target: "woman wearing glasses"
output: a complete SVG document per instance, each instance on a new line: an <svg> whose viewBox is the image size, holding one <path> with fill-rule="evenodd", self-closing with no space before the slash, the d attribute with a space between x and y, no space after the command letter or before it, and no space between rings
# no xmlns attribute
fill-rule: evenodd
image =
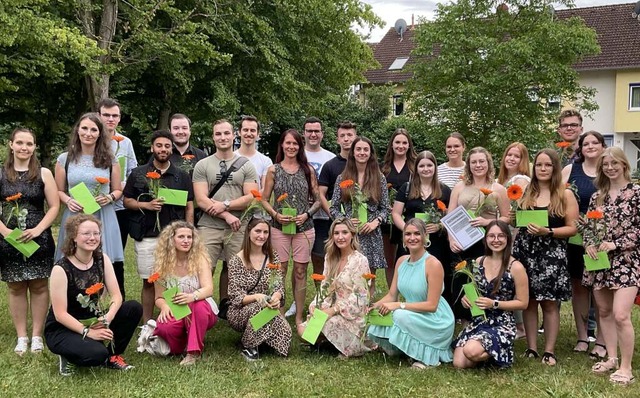
<svg viewBox="0 0 640 398"><path fill-rule="evenodd" d="M104 366L119 370L127 370L134 368L125 362L121 355L125 350L138 325L142 315L142 307L137 301L123 302L111 261L107 255L102 253L101 234L102 227L100 221L90 215L79 214L69 217L64 225L65 239L60 247L63 257L54 264L50 279L51 309L47 318L45 329L45 338L47 346L52 353L59 355L59 371L62 376L70 376L73 372L73 365L81 367L94 366ZM83 305L83 301L88 299L95 303L102 299L103 313L98 313Z"/></svg>

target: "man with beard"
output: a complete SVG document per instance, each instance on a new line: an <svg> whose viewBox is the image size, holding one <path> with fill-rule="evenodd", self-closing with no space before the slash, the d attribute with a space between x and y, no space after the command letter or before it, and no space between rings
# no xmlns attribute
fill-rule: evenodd
<svg viewBox="0 0 640 398"><path fill-rule="evenodd" d="M260 191L264 185L267 170L273 163L271 159L260 152L256 148L256 144L259 139L260 133L260 125L257 119L253 116L243 116L240 122L239 130L238 134L241 142L240 148L235 151L236 154L247 158L255 166L259 187Z"/></svg>
<svg viewBox="0 0 640 398"><path fill-rule="evenodd" d="M190 127L191 123L190 119L183 114L178 113L171 116L169 121L170 131L173 137L174 145L170 159L171 163L192 175L193 168L198 161L204 159L206 156L205 152L198 148L191 145L190 141L191 133Z"/></svg>
<svg viewBox="0 0 640 398"><path fill-rule="evenodd" d="M191 179L188 173L178 168L169 160L173 150L173 136L167 131L157 131L152 134L151 141L151 149L153 160L147 164L134 169L124 190L124 205L132 211L130 234L135 241L134 247L138 266L138 272L143 281L141 299L143 310L143 324L152 318L155 297L153 284L146 281L153 272L155 258L154 253L157 242L157 238L163 228L175 220L184 220L193 223L194 211L193 201L194 197ZM186 206L165 204L163 197L156 197L150 188L150 183L154 178L158 180L160 187L188 192Z"/></svg>

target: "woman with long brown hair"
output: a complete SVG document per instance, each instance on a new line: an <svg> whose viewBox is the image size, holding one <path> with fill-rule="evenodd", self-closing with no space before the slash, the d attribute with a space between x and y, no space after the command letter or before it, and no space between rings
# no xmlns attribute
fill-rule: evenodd
<svg viewBox="0 0 640 398"><path fill-rule="evenodd" d="M0 221L0 252L0 278L7 283L9 294L9 309L18 337L17 345L13 351L22 356L28 349L29 339L27 332L27 314L31 308L32 324L31 352L40 353L44 347L42 336L49 301L48 290L48 280L53 265L51 259L55 250L55 246L50 228L59 211L59 200L54 178L49 169L41 167L36 155L36 136L31 130L24 128L16 128L10 136L8 154L0 174L0 198L2 206L0 213L4 215ZM28 259L5 239L16 228L21 230L18 240L24 243L33 241L40 246Z"/></svg>

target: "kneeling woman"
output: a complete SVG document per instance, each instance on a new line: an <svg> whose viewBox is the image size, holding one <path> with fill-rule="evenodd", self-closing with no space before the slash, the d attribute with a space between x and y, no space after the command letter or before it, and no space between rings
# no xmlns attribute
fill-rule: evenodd
<svg viewBox="0 0 640 398"><path fill-rule="evenodd" d="M206 332L214 326L217 321L218 308L212 297L213 288L211 263L208 254L193 225L185 221L175 221L166 227L159 236L155 254L155 273L148 279L155 280L155 304L160 310L154 334L165 340L169 345L171 355L187 353L179 365L187 366L195 364L203 350ZM163 295L164 290L178 285L179 292L171 299L174 304L190 306L191 314L177 321Z"/></svg>
<svg viewBox="0 0 640 398"><path fill-rule="evenodd" d="M271 228L265 220L254 218L248 222L241 251L230 258L229 265L229 298L231 302L227 316L230 326L235 330L242 333L242 355L248 360L258 360L258 347L264 343L271 347L280 355L287 356L290 347L292 335L291 327L281 313L261 328L255 331L248 320L264 308L279 309L284 302L284 274L277 255L273 251L270 238Z"/></svg>
<svg viewBox="0 0 640 398"><path fill-rule="evenodd" d="M514 358L514 343L516 336L516 327L513 311L526 309L528 302L528 280L524 266L510 255L513 241L509 226L502 221L496 220L487 225L485 239L485 255L477 259L478 265L474 272L474 279L480 295L475 304L485 311L486 317L478 316L462 331L454 343L454 356L453 365L457 368L470 368L487 361L499 367L505 368L512 365ZM465 295L461 300L464 308L470 308L472 304Z"/></svg>
<svg viewBox="0 0 640 398"><path fill-rule="evenodd" d="M70 365L83 366L105 366L123 371L132 368L121 358L142 316L142 306L136 301L123 302L111 261L101 250L101 222L92 216L82 214L69 217L65 224L64 240L61 249L63 257L54 264L50 279L50 294L52 304L45 327L45 338L49 350L60 357L60 372L64 377L74 373ZM94 300L99 296L110 297L110 304L105 309L106 313L90 326L86 326L80 321L98 317L88 306L83 307L78 299L78 295L86 296L91 292L89 297Z"/></svg>
<svg viewBox="0 0 640 398"><path fill-rule="evenodd" d="M383 315L393 311L393 326L372 326L369 330L369 334L383 349L400 350L414 360L412 367L420 369L452 361L451 343L454 330L454 316L450 307L441 295L443 291L444 270L441 263L427 252L425 248L428 236L425 222L418 219L410 219L405 225L403 232L403 242L410 254L400 257L397 262L392 284L387 295L373 305ZM406 299L406 303L397 301L399 292Z"/></svg>
<svg viewBox="0 0 640 398"><path fill-rule="evenodd" d="M357 229L350 219L341 216L333 222L330 228L329 237L325 246L325 255L324 278L321 288L328 293L317 309L315 300L310 304L309 311L311 315L316 310L321 310L327 314L328 318L322 330L322 335L339 350L342 356L349 357L362 355L371 350L363 342L362 335L365 325L365 317L367 309L367 296L368 288L364 275L370 273L368 260L359 250L359 245L357 235ZM307 325L306 321L298 327L298 333L302 335Z"/></svg>

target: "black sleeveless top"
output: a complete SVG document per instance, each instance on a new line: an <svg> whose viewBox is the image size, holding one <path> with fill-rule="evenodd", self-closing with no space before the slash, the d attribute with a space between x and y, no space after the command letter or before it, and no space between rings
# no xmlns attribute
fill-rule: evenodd
<svg viewBox="0 0 640 398"><path fill-rule="evenodd" d="M574 183L577 189L578 195L579 212L583 214L587 212L591 196L596 192L596 188L593 182L595 178L585 174L583 167L583 163L578 163L574 162L572 165L570 175L568 179L568 183Z"/></svg>

